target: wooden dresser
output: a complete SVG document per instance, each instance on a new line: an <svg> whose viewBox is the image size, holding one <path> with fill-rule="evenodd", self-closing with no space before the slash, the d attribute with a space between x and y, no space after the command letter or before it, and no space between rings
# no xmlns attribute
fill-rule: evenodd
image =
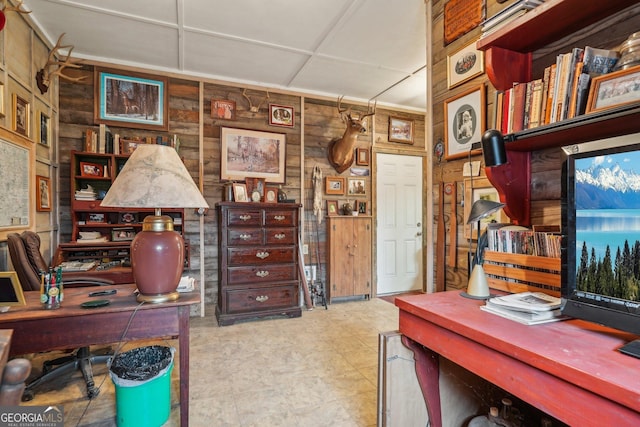
<svg viewBox="0 0 640 427"><path fill-rule="evenodd" d="M217 204L219 223L219 283L216 316L220 326L229 325L238 320L278 315L293 317L301 317L301 308L299 303L298 242L300 204L248 203L222 202Z"/></svg>

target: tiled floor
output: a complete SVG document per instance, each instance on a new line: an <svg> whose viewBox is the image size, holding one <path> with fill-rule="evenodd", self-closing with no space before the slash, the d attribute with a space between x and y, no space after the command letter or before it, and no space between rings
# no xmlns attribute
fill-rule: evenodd
<svg viewBox="0 0 640 427"><path fill-rule="evenodd" d="M304 310L301 318L252 321L219 328L213 315L214 308L209 306L206 318L191 318L190 377L190 425L195 427L312 426L376 426L377 406L378 332L397 330L399 313L394 305L379 299L334 303L326 310L320 307L310 311ZM84 383L79 373L70 380L61 381L40 391L28 405L63 404L65 413L65 426L115 426L115 408L114 387L104 367L95 367L96 383L101 385L101 395L90 401L84 397ZM172 374L172 410L167 426L179 426L177 367ZM151 344L138 342L123 349Z"/></svg>

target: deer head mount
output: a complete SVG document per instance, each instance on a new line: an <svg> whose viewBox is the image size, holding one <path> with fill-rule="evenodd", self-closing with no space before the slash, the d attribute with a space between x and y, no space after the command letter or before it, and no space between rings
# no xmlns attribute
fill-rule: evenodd
<svg viewBox="0 0 640 427"><path fill-rule="evenodd" d="M21 0L16 4L18 5L14 6L7 6L6 3L2 9L1 8L0 15L0 31L4 28L6 21L6 16L7 12L13 11L24 14L28 14L32 12L30 11L26 11L21 9L23 1Z"/></svg>
<svg viewBox="0 0 640 427"><path fill-rule="evenodd" d="M358 134L366 131L364 124L364 118L375 115L377 100L372 109L369 102L367 106L367 111L354 118L351 114L351 107L342 109L341 104L343 97L339 97L337 104L338 112L342 120L347 126L343 135L341 138L334 138L329 144L327 152L327 156L330 163L338 173L342 173L352 165L354 160L354 148Z"/></svg>
<svg viewBox="0 0 640 427"><path fill-rule="evenodd" d="M247 89L245 88L242 93L243 96L248 100L249 104L249 111L253 113L258 113L262 105L265 101L269 100L269 93L270 92L266 91L266 97L264 97L257 105L254 105L251 99L247 93Z"/></svg>
<svg viewBox="0 0 640 427"><path fill-rule="evenodd" d="M61 73L66 68L80 68L79 64L72 61L71 54L74 46L70 45L62 46L61 43L65 33L62 33L58 39L56 44L50 52L46 63L42 69L37 72L36 77L37 85L43 95L46 93L54 76L58 75L59 77L69 81L77 82L86 78L86 76L76 77L71 77ZM56 55L59 53L60 49L68 49L69 49L67 56L62 60L56 60Z"/></svg>

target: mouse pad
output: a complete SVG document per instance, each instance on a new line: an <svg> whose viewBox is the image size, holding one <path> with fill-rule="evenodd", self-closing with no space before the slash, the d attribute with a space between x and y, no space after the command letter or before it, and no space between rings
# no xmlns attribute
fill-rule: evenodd
<svg viewBox="0 0 640 427"><path fill-rule="evenodd" d="M110 304L110 300L94 300L92 301L88 301L81 304L81 307L86 308L94 308L106 306Z"/></svg>

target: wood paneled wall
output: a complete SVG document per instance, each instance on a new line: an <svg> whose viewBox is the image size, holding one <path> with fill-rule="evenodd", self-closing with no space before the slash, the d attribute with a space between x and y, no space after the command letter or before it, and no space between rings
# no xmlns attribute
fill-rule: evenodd
<svg viewBox="0 0 640 427"><path fill-rule="evenodd" d="M464 238L463 231L464 218L462 214L463 210L463 166L468 159L438 162L435 158L432 167L433 172L434 212L434 224L440 215L444 216L446 227L446 255L450 253L449 245L451 233L457 233L458 251L456 267L449 266L446 259L435 260L435 270L446 268L446 285L448 289L464 289L468 280L467 257L470 242ZM447 86L447 57L477 39L481 36L481 27L476 28L445 46L443 38L444 6L447 0L432 0L432 28L430 41L432 46L433 76L431 87L433 92L433 141L444 140L444 101L468 89L483 83L487 84L487 126L491 125L495 115L493 102L495 95L495 90L484 74L449 90ZM556 54L568 52L574 47L583 47L587 45L596 47L615 48L632 33L638 30L640 22L640 4L629 8L603 21L587 27L533 53L534 62L533 78L541 78L545 67L554 62ZM560 173L562 157L560 147L533 152L531 162L531 224L560 224ZM444 211L439 213L439 197L438 190L440 182L458 184L456 210L458 228L451 231L451 217L454 213L448 196L445 196ZM500 4L495 0L486 0L487 17L491 17L497 12L510 5L513 1ZM473 156L472 161L481 160L481 156ZM484 165L481 164L481 176L484 177ZM434 252L437 244L434 240ZM474 241L471 248L475 248Z"/></svg>

